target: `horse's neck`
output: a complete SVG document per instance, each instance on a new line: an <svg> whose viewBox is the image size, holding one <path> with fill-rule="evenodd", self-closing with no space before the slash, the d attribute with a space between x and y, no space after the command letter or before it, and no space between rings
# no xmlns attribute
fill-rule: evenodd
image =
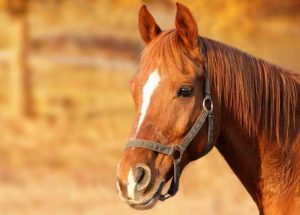
<svg viewBox="0 0 300 215"><path fill-rule="evenodd" d="M224 107L222 115L222 119L220 135L216 147L223 156L234 172L238 177L252 197L260 209L262 214L282 214L288 210L300 210L300 192L299 188L300 184L299 180L300 174L300 137L299 133L300 121L300 113L297 111L296 126L293 139L290 144L292 145L291 150L284 152L284 144L268 143L262 134L255 138L251 138L237 125L233 122L232 117ZM289 204L294 204L294 206L289 206ZM298 104L297 109L300 109Z"/></svg>
<svg viewBox="0 0 300 215"><path fill-rule="evenodd" d="M259 145L257 144L256 140L252 139L245 135L239 130L238 126L234 125L234 124L230 115L225 115L223 112L222 116L221 131L216 146L219 151L223 156L233 171L238 177L252 197L257 204L260 200L259 191L257 190L260 174L260 166L261 166Z"/></svg>

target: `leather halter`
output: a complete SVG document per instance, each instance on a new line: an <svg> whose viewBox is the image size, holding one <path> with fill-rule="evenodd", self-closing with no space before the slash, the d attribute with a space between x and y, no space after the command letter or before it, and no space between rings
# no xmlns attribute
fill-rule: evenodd
<svg viewBox="0 0 300 215"><path fill-rule="evenodd" d="M194 124L190 130L185 136L180 144L171 146L164 145L160 143L152 141L140 139L135 139L131 140L126 144L125 149L136 147L148 149L153 151L171 156L173 161L174 169L174 173L172 181L167 193L160 196L160 200L163 201L173 196L177 193L179 186L179 182L181 171L181 166L182 156L188 147L204 124L207 118L208 120L208 140L205 149L201 152L200 157L204 156L213 148L214 144L214 128L213 123L214 119L213 112L213 104L210 92L210 88L208 68L207 59L207 54L205 45L199 36L199 42L201 51L205 58L205 95L204 99L202 103L202 111ZM208 109L207 104L210 104Z"/></svg>

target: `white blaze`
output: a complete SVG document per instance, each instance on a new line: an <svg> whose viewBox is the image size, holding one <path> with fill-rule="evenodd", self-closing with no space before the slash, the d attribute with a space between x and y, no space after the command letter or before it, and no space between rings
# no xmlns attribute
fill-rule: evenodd
<svg viewBox="0 0 300 215"><path fill-rule="evenodd" d="M151 98L160 81L160 77L157 69L155 69L149 76L147 81L143 87L142 96L142 104L140 114L140 116L138 120L138 126L137 124L136 135L145 117L148 107L149 107ZM131 168L128 175L127 183L128 181L127 187L127 191L128 197L132 198L130 199L135 199L135 195L137 182L136 181L134 175L134 173Z"/></svg>
<svg viewBox="0 0 300 215"><path fill-rule="evenodd" d="M121 193L121 191L118 179L117 181L117 189L119 193L120 196ZM119 170L120 165L120 161L117 165L117 175Z"/></svg>
<svg viewBox="0 0 300 215"><path fill-rule="evenodd" d="M137 131L138 133L139 128L141 125L144 119L152 96L160 81L160 77L157 69L155 69L149 76L147 81L143 88L143 95L142 100L141 113L138 122Z"/></svg>
<svg viewBox="0 0 300 215"><path fill-rule="evenodd" d="M127 193L129 198L130 197L131 199L135 199L135 192L136 184L135 177L134 177L132 169L130 169L128 176Z"/></svg>

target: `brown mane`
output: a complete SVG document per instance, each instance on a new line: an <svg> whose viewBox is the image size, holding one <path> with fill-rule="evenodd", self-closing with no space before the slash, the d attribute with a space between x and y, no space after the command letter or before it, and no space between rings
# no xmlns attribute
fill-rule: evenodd
<svg viewBox="0 0 300 215"><path fill-rule="evenodd" d="M244 129L249 135L253 136L263 132L270 142L287 142L289 135L289 130L294 128L297 99L297 86L300 82L300 76L254 57L239 50L218 42L205 38L203 38L207 51L208 65L211 76L213 87L216 91L218 96L218 100L222 102L235 119ZM159 59L163 66L169 69L175 66L181 70L186 66L198 67L185 52L183 46L176 35L176 31L167 31L160 34L148 47L142 55L142 68L153 66L149 63L155 59Z"/></svg>
<svg viewBox="0 0 300 215"><path fill-rule="evenodd" d="M283 142L287 141L289 130L294 127L297 102L297 86L300 82L300 76L293 74L288 71L249 55L239 50L209 39L204 40L207 49L209 70L212 74L213 84L217 92L218 99L223 101L226 107L232 113L234 117L240 124L247 131L249 135L257 135L261 130L270 141Z"/></svg>

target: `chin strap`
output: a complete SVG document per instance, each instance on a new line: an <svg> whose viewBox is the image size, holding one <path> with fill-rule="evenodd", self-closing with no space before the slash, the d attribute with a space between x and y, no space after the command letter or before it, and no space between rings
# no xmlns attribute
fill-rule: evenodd
<svg viewBox="0 0 300 215"><path fill-rule="evenodd" d="M214 127L213 123L214 119L213 112L213 102L210 93L210 87L208 69L207 61L205 61L205 95L204 99L202 103L202 111L194 124L190 130L183 139L179 145L169 146L161 144L157 142L147 140L139 139L134 139L129 141L125 146L125 150L129 148L138 147L148 149L153 151L171 156L173 163L174 169L174 173L171 184L167 192L159 197L161 201L163 201L173 196L177 193L179 186L179 181L181 173L181 164L182 156L190 144L196 136L204 124L207 119L208 123L208 138L207 143L205 149L201 152L200 157L204 156L213 148L214 144ZM206 56L206 50L205 45L199 37L199 42L202 54Z"/></svg>

